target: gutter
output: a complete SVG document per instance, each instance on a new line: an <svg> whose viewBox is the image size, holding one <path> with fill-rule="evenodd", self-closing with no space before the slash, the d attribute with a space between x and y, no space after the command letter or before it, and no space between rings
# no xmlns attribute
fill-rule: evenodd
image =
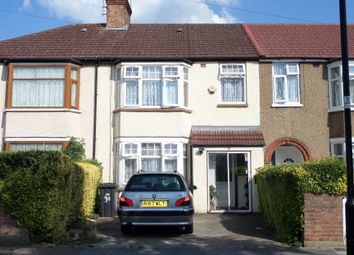
<svg viewBox="0 0 354 255"><path fill-rule="evenodd" d="M96 149L97 131L97 106L98 92L97 94L98 88L98 64L95 65L94 84L94 99L93 118L93 144L92 159L95 160L96 158Z"/></svg>

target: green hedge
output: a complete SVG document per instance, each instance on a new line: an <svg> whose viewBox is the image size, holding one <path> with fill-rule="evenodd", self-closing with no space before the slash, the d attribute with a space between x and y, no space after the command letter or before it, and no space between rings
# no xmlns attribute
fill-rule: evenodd
<svg viewBox="0 0 354 255"><path fill-rule="evenodd" d="M67 227L74 223L82 221L87 214L91 212L92 204L89 200L95 200L91 195L85 196L83 193L88 191L93 186L88 166L84 165L85 170L71 160L60 152L53 152L32 151L28 152L0 153L0 201L15 219L29 231L32 240L37 241L60 242L64 236ZM101 171L97 170L94 175Z"/></svg>
<svg viewBox="0 0 354 255"><path fill-rule="evenodd" d="M91 217L94 215L96 206L96 201L98 193L98 189L101 182L102 171L100 167L96 165L86 162L81 162L77 163L82 170L84 175L83 190L83 198L81 206L81 211L84 217Z"/></svg>
<svg viewBox="0 0 354 255"><path fill-rule="evenodd" d="M258 192L260 201L260 206L268 224L274 229L279 240L288 244L297 246L302 245L303 241L304 221L304 193L343 195L346 191L345 165L340 159L329 159L314 161L309 161L302 164L277 166L267 166L259 169L256 175Z"/></svg>

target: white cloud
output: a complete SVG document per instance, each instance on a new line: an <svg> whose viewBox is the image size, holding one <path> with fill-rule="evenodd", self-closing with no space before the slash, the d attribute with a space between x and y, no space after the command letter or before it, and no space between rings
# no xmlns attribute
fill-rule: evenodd
<svg viewBox="0 0 354 255"><path fill-rule="evenodd" d="M20 7L21 10L30 8L31 6L31 0L23 0L23 2L21 8Z"/></svg>
<svg viewBox="0 0 354 255"><path fill-rule="evenodd" d="M132 18L132 22L135 23L230 23L237 22L237 19L228 12L226 8L217 11L208 6L205 2L205 0L132 0L132 7L133 11ZM54 16L61 18L68 18L72 20L86 23L105 22L105 18L102 14L103 10L102 8L103 0L35 0L41 5L49 10ZM239 2L239 0L214 0L209 3L226 5L231 3L234 4ZM24 0L24 2L30 2L30 0Z"/></svg>

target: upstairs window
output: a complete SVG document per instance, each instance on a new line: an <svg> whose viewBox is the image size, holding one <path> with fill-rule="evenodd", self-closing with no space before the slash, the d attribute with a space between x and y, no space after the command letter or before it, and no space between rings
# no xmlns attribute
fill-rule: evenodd
<svg viewBox="0 0 354 255"><path fill-rule="evenodd" d="M342 72L342 67L340 63L336 63L329 66L329 88L330 100L329 104L331 109L342 109L343 105L343 93ZM354 64L350 62L349 69L350 89L351 107L354 107Z"/></svg>
<svg viewBox="0 0 354 255"><path fill-rule="evenodd" d="M245 72L245 64L221 64L220 67L221 92L221 103L230 103L235 104L242 103L246 103Z"/></svg>
<svg viewBox="0 0 354 255"><path fill-rule="evenodd" d="M47 65L49 66L10 64L9 67L9 74L7 98L7 108L72 108L79 109L79 68L69 65Z"/></svg>
<svg viewBox="0 0 354 255"><path fill-rule="evenodd" d="M273 101L275 105L293 106L300 105L300 93L299 70L299 65L296 63L274 63L273 66Z"/></svg>
<svg viewBox="0 0 354 255"><path fill-rule="evenodd" d="M120 84L122 85L121 96L122 103L120 105L124 107L164 107L168 106L181 107L188 107L188 89L189 78L188 67L182 65L168 66L149 64L150 65L128 66L123 65L121 69L123 74Z"/></svg>

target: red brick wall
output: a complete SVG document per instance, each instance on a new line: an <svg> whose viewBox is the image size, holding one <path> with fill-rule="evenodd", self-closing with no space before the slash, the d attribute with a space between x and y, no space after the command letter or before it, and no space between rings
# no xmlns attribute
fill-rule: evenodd
<svg viewBox="0 0 354 255"><path fill-rule="evenodd" d="M304 200L305 204L304 213L305 222L304 231L305 246L318 247L334 247L343 246L343 218L342 197L338 197L326 195L321 195L305 194Z"/></svg>

